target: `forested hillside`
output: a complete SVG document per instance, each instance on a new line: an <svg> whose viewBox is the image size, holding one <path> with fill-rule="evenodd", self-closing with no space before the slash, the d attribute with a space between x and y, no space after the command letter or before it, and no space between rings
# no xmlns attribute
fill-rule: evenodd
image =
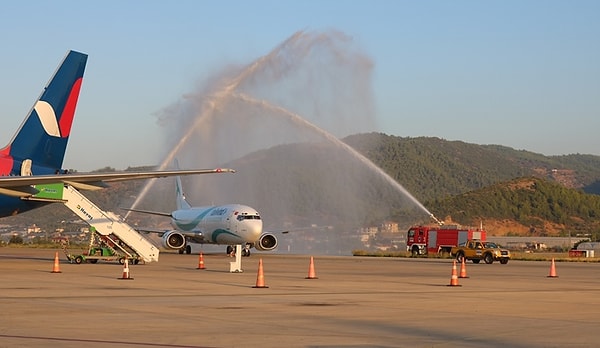
<svg viewBox="0 0 600 348"><path fill-rule="evenodd" d="M600 192L600 157L588 155L547 156L497 145L478 145L427 137L406 138L377 133L352 135L342 140L377 165L439 218L451 217L456 223L475 224L482 220L508 233L560 234L575 231L595 233L600 209L599 197L584 192ZM281 145L253 153L230 163L221 165L237 169L237 174L226 177L202 177L199 181L206 185L200 188L186 186L195 203L212 204L216 196L220 201L241 202L253 206L263 213L267 222L275 226L283 224L302 225L313 223L341 226L347 231L366 226L377 226L386 221L395 221L405 226L428 216L415 211L415 205L408 205L402 195L366 165L354 162L339 148L317 143ZM118 208L130 206L143 186L141 181L111 184L109 189L85 194L103 208L125 214ZM5 224L19 224L58 225L60 221L75 217L65 208L58 205L3 220ZM165 178L166 191L144 201L144 208L167 211L172 207L172 182ZM136 222L145 224L141 217L136 216ZM205 203L199 199L212 199Z"/></svg>
<svg viewBox="0 0 600 348"><path fill-rule="evenodd" d="M461 193L485 187L495 183L525 176L536 176L559 182L567 187L583 189L587 192L599 193L600 165L600 156L580 155L546 156L523 150L516 150L508 147L496 145L479 145L428 137L406 138L377 133L352 135L344 139L345 142L362 153L376 164L392 175L398 181L421 198L427 200Z"/></svg>
<svg viewBox="0 0 600 348"><path fill-rule="evenodd" d="M496 229L505 224L502 232L516 234L520 231L539 236L592 234L596 237L600 231L600 196L581 192L544 179L530 177L516 179L506 182L496 184L486 188L442 199L436 199L426 204L443 217L454 220L474 222L479 221L495 221Z"/></svg>

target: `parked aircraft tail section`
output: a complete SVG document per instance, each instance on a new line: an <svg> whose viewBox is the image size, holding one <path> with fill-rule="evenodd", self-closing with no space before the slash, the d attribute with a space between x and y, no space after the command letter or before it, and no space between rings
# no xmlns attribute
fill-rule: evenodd
<svg viewBox="0 0 600 348"><path fill-rule="evenodd" d="M0 156L4 158L2 162L1 175L34 175L53 174L61 169L70 133L88 55L74 51L70 51L45 87L18 131L8 145L0 151ZM10 162L5 159L12 159L12 167Z"/></svg>

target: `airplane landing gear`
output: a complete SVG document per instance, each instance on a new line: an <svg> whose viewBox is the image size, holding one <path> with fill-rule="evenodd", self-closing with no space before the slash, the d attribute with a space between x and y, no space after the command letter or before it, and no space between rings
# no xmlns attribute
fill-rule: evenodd
<svg viewBox="0 0 600 348"><path fill-rule="evenodd" d="M185 246L177 250L179 254L183 254L184 252L189 255L190 253L191 255L192 250L191 246L186 244Z"/></svg>
<svg viewBox="0 0 600 348"><path fill-rule="evenodd" d="M241 249L241 256L244 257L248 257L251 255L250 246L251 245L247 244L243 246L243 249ZM226 252L230 257L234 257L236 254L235 255L236 247L234 246L227 246Z"/></svg>
<svg viewBox="0 0 600 348"><path fill-rule="evenodd" d="M245 257L249 257L251 254L250 250L251 246L251 244L248 244L248 243L244 245L242 252L242 256Z"/></svg>

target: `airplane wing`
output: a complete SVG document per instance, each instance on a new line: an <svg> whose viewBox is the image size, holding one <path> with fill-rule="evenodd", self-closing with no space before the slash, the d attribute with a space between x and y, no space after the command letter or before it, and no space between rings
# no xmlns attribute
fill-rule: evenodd
<svg viewBox="0 0 600 348"><path fill-rule="evenodd" d="M204 243L209 244L213 244L213 242L205 240L201 232L193 231L176 231L177 233L182 235L186 238L188 242L204 244ZM161 238L162 238L165 233L171 232L174 230L169 230L153 228L149 227L137 227L137 226L133 228L139 232L147 234L154 234Z"/></svg>
<svg viewBox="0 0 600 348"><path fill-rule="evenodd" d="M128 211L141 213L146 214L156 215L161 216L172 217L172 213L162 212L146 210L137 209L127 208L120 208L120 209ZM154 231L147 231L150 232L156 232Z"/></svg>
<svg viewBox="0 0 600 348"><path fill-rule="evenodd" d="M313 224L309 226L288 228L277 230L266 231L264 232L271 233L279 233L283 234L294 233L294 234L299 233L311 231L326 230L332 230L334 226L325 226Z"/></svg>
<svg viewBox="0 0 600 348"><path fill-rule="evenodd" d="M147 234L155 234L162 238L163 234L169 232L170 230L161 229L146 227L139 227L135 226L134 229L139 232L141 232Z"/></svg>
<svg viewBox="0 0 600 348"><path fill-rule="evenodd" d="M165 171L116 172L101 173L66 174L48 175L16 176L0 176L0 194L18 197L26 197L34 195L39 191L35 189L34 185L61 183L68 184L80 190L98 190L109 186L105 183L130 180L136 180L174 176L220 173L235 173L234 169L218 168L216 169L171 170Z"/></svg>

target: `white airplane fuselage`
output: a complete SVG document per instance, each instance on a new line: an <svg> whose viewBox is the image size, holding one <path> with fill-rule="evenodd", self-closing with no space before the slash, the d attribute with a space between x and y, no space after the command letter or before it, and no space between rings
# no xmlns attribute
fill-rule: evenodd
<svg viewBox="0 0 600 348"><path fill-rule="evenodd" d="M196 207L173 211L172 216L171 224L176 231L182 232L193 241L199 243L232 245L241 244L255 244L259 239L263 232L263 223L258 212L254 209L245 205L235 204L227 204L218 206ZM192 232L193 237L189 236Z"/></svg>

